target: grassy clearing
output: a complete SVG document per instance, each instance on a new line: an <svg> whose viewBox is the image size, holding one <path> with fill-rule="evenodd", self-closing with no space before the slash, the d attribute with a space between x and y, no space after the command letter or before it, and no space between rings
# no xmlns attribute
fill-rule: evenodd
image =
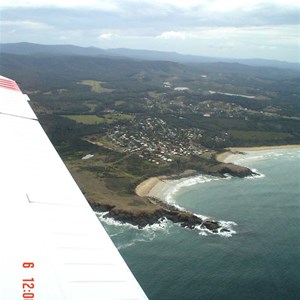
<svg viewBox="0 0 300 300"><path fill-rule="evenodd" d="M103 118L105 123L109 123L109 124L114 122L121 121L129 121L133 120L134 117L132 115L126 114L107 114L103 116Z"/></svg>
<svg viewBox="0 0 300 300"><path fill-rule="evenodd" d="M90 108L90 112L94 112L97 107L97 104L93 103L90 103L86 102L83 104Z"/></svg>
<svg viewBox="0 0 300 300"><path fill-rule="evenodd" d="M126 102L122 100L119 100L115 101L115 106L124 105L122 104L126 103Z"/></svg>
<svg viewBox="0 0 300 300"><path fill-rule="evenodd" d="M111 92L114 90L112 89L106 88L102 86L103 82L99 81L91 80L83 80L78 84L86 85L91 87L91 91L95 92L96 93L100 93Z"/></svg>
<svg viewBox="0 0 300 300"><path fill-rule="evenodd" d="M98 203L104 205L114 206L118 209L125 210L129 210L133 213L142 211L145 212L152 212L157 210L157 206L153 204L146 199L137 196L128 191L128 188L136 178L132 176L127 176L120 172L118 174L105 176L99 169L93 167L95 165L110 166L102 161L106 159L104 157L95 155L95 157L91 160L86 161L78 160L67 161L67 166L83 193L90 203ZM92 167L90 171L89 168L90 163Z"/></svg>
<svg viewBox="0 0 300 300"><path fill-rule="evenodd" d="M103 118L101 118L96 115L62 115L62 116L77 122L78 123L86 124L87 125L98 124L103 123Z"/></svg>
<svg viewBox="0 0 300 300"><path fill-rule="evenodd" d="M96 115L62 115L62 116L75 121L78 123L80 123L88 125L99 124L104 123L109 124L123 120L128 121L132 120L134 116L127 114L108 114L101 117L100 117Z"/></svg>

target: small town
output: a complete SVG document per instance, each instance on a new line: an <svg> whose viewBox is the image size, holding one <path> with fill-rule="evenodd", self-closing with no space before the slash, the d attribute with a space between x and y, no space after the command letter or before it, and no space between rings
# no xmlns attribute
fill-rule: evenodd
<svg viewBox="0 0 300 300"><path fill-rule="evenodd" d="M131 153L136 153L139 157L147 160L153 163L158 164L165 162L172 162L177 156L184 156L199 155L206 151L205 147L201 145L201 141L203 130L195 128L185 129L171 128L161 119L156 117L150 118L144 119L137 119L132 122L130 126L124 126L118 125L107 134L107 138L114 144L119 146L124 152Z"/></svg>
<svg viewBox="0 0 300 300"><path fill-rule="evenodd" d="M157 165L169 163L181 157L198 156L210 150L206 146L207 138L207 131L199 126L181 126L182 121L186 120L191 115L197 115L206 123L212 118L216 117L241 119L247 121L256 115L262 116L265 118L275 117L276 113L272 110L259 111L246 108L239 104L210 99L210 95L216 93L211 91L203 98L195 100L196 94L186 87L178 87L172 88L171 82L163 82L164 88L171 89L168 93L148 93L148 97L144 98L143 101L148 114L130 114L126 122L113 123L106 134L101 136L91 136L85 139L105 147L129 154L136 154L141 158ZM230 134L225 130L221 130L210 138L215 145L222 145L230 138ZM123 113L109 110L108 115L114 113L120 120L125 119ZM166 113L173 117L173 122L167 122L168 118L161 118ZM242 97L252 97L243 95L234 95ZM221 96L227 93L220 93Z"/></svg>

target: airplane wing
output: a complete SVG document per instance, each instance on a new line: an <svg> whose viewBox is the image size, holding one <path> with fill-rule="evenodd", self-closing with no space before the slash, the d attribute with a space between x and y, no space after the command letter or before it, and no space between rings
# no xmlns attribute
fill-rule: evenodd
<svg viewBox="0 0 300 300"><path fill-rule="evenodd" d="M51 300L140 299L148 299L92 210L40 125L28 102L28 96L22 93L15 81L4 77L0 75L0 241L0 299L11 300L28 299Z"/></svg>

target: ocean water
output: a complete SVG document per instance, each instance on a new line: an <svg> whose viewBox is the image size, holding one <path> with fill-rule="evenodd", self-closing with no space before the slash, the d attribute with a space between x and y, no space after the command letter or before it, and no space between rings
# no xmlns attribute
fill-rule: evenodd
<svg viewBox="0 0 300 300"><path fill-rule="evenodd" d="M208 176L200 176L174 181L164 193L165 199L197 214L224 221L224 225L231 230L228 235L211 234L202 230L189 230L173 224L168 221L140 230L130 225L124 225L111 221L106 221L99 215L100 219L149 298L154 300L215 299L300 299L300 166L300 150L274 150L253 152L246 155L235 156L236 163L255 169L260 175L250 178L231 178L221 179Z"/></svg>

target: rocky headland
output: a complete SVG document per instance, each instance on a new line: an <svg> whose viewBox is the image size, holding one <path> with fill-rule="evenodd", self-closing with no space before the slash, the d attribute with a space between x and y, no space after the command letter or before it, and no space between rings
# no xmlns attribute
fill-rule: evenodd
<svg viewBox="0 0 300 300"><path fill-rule="evenodd" d="M156 198L152 197L148 197L149 201L150 201L157 206L157 209L151 212L147 211L136 213L131 212L127 210L121 210L114 207L110 207L98 205L93 204L93 209L97 211L109 211L103 216L106 218L112 218L115 220L134 225L141 229L142 228L148 225L152 225L159 222L165 218L175 223L179 223L183 227L193 229L197 226L207 229L213 232L217 232L220 228L221 231L226 231L226 229L222 229L220 224L216 221L212 220L204 220L197 216L192 213L192 212L180 210L174 206L166 203Z"/></svg>
<svg viewBox="0 0 300 300"><path fill-rule="evenodd" d="M161 199L151 196L150 190L161 181L168 181L202 174L206 174L215 176L224 177L228 174L235 177L245 177L255 175L251 170L245 167L235 165L231 163L220 163L209 166L206 170L189 170L183 173L177 175L154 177L148 179L139 184L135 189L136 195L133 196L133 203L136 205L124 207L102 203L91 202L90 204L95 211L102 212L108 212L103 216L106 218L112 218L118 221L131 224L142 228L148 225L152 225L159 222L163 219L167 219L186 228L193 229L197 226L197 228L206 229L214 233L228 231L228 229L222 227L220 222L210 219L203 219L189 211L180 209L166 202L165 199Z"/></svg>

